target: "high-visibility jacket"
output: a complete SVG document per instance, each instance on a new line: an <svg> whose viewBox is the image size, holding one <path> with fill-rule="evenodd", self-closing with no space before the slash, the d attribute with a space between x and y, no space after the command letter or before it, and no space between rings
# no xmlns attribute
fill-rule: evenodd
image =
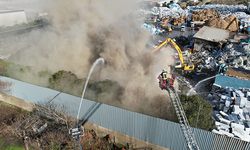
<svg viewBox="0 0 250 150"><path fill-rule="evenodd" d="M166 72L162 73L162 79L165 80L167 79L168 75L167 74L169 73L164 73Z"/></svg>

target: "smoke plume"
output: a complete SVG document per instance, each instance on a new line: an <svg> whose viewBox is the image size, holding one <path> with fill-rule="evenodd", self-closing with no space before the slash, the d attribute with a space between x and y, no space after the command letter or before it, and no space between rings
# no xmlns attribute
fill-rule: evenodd
<svg viewBox="0 0 250 150"><path fill-rule="evenodd" d="M32 32L35 43L31 46L17 54L13 56L8 60L25 65L30 65L55 72L59 70L71 71L81 78L86 78L92 64L97 58L102 57L105 61L105 65L99 65L95 68L91 78L95 80L111 79L116 81L126 89L122 98L123 107L129 109L134 109L135 103L147 106L146 102L150 100L156 94L168 94L159 89L158 85L157 76L163 68L167 69L167 66L172 64L171 51L165 51L156 57L152 56L145 46L148 41L150 36L149 32L141 28L142 22L139 22L134 13L137 8L137 4L132 0L54 0L46 3L52 25L45 29ZM143 96L142 103L134 91L138 89Z"/></svg>

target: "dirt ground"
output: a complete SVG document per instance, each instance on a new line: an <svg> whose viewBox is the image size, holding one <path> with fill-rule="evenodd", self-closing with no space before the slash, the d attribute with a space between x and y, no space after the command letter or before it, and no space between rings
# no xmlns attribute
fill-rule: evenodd
<svg viewBox="0 0 250 150"><path fill-rule="evenodd" d="M227 75L230 76L236 77L236 76L249 79L250 81L250 71L248 70L246 70L238 68L231 68L229 67L227 71Z"/></svg>
<svg viewBox="0 0 250 150"><path fill-rule="evenodd" d="M21 115L25 115L25 111L22 111L22 109L15 107L11 107L11 105L9 105L0 101L0 129L5 125L3 124L11 124L11 121L14 121L16 117L20 117ZM9 132L3 131L5 130L0 130L0 138L2 140L2 144L0 148L0 149L4 148L12 144L15 145L17 145L19 147L25 148L23 140L13 135Z"/></svg>
<svg viewBox="0 0 250 150"><path fill-rule="evenodd" d="M38 111L30 112L24 110L0 101L0 150L9 149L10 146L17 150L23 150L27 147L31 150L48 150L52 149L57 150L69 150L74 149L74 144L73 139L68 133L69 131L65 122L63 121L56 121L56 118L48 118L48 116L38 115L36 112ZM85 130L85 136L81 136L81 144L83 150L103 150L109 148L112 150L121 150L124 146L119 146L115 143L112 143L111 138L109 135L102 137L97 136L94 130ZM42 132L34 131L34 127L39 128L43 124L47 123L47 125ZM26 141L24 141L24 137L28 137ZM40 111L44 111L44 109L39 108ZM72 121L67 120L71 123Z"/></svg>

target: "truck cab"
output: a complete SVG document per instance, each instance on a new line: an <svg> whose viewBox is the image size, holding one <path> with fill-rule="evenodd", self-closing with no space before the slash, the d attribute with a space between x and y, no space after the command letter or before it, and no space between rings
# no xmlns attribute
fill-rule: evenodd
<svg viewBox="0 0 250 150"><path fill-rule="evenodd" d="M185 26L186 26L183 22L181 25L181 32L184 32L185 30Z"/></svg>
<svg viewBox="0 0 250 150"><path fill-rule="evenodd" d="M190 21L190 27L194 28L194 21Z"/></svg>

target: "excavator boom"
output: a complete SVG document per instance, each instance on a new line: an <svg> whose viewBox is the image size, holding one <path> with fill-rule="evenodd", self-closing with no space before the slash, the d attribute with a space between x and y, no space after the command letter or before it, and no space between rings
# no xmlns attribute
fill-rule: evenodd
<svg viewBox="0 0 250 150"><path fill-rule="evenodd" d="M181 50L177 44L170 38L167 38L163 43L158 46L158 47L151 51L151 55L153 53L162 47L169 42L171 42L173 46L174 46L178 53L181 63L182 68L185 70L194 70L194 65L192 64L188 65L190 64L185 64L183 59L183 55Z"/></svg>

